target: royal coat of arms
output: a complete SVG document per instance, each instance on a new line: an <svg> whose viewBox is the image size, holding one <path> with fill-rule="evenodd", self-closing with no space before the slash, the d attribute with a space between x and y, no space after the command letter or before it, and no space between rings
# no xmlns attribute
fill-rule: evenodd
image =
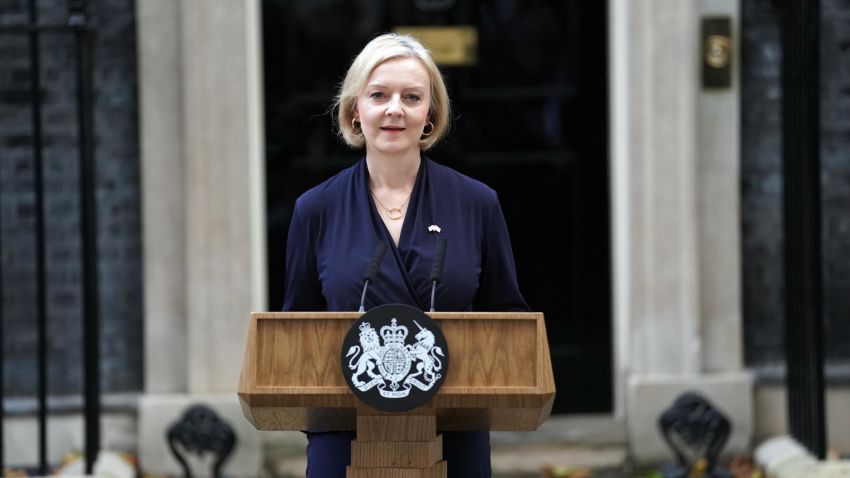
<svg viewBox="0 0 850 478"><path fill-rule="evenodd" d="M354 393L367 404L376 408L389 411L404 411L423 405L440 387L447 371L449 357L445 339L435 321L417 309L402 304L389 304L374 308L358 320L350 329L343 345L342 365L346 381ZM416 333L410 338L411 330Z"/></svg>
<svg viewBox="0 0 850 478"><path fill-rule="evenodd" d="M386 398L406 398L413 386L423 391L429 391L441 376L443 351L441 347L435 345L435 336L433 332L413 321L419 329L415 336L416 342L410 345L405 342L409 332L407 326L397 324L397 319L393 318L390 325L380 327L380 336L368 322L362 322L359 326L360 345L351 346L346 355L349 360L348 367L352 371L351 380L353 386L362 392L377 387L380 395Z"/></svg>

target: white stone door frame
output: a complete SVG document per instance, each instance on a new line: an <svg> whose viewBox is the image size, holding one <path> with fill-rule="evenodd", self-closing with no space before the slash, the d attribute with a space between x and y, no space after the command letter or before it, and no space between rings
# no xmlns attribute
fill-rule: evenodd
<svg viewBox="0 0 850 478"><path fill-rule="evenodd" d="M610 172L612 249L614 418L625 423L632 456L639 462L670 460L670 455L657 430L656 419L681 391L695 390L704 394L731 417L734 425L729 451L746 451L752 436L752 378L742 367L741 288L740 282L739 101L738 60L739 0L609 0ZM701 86L701 18L719 15L731 18L733 25L733 87L715 91Z"/></svg>
<svg viewBox="0 0 850 478"><path fill-rule="evenodd" d="M142 468L148 473L173 475L181 472L164 441L165 431L191 404L201 403L211 406L234 427L239 445L223 470L226 475L241 477L258 476L260 468L260 435L242 415L236 393L250 313L268 308L265 200L265 170L262 81L262 56L260 3L254 0L145 0L136 2L139 72L144 266L145 392L139 403L139 450Z"/></svg>

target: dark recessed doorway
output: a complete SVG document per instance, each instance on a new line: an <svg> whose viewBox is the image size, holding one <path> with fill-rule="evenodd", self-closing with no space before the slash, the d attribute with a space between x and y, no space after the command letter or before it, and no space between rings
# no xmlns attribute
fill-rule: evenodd
<svg viewBox="0 0 850 478"><path fill-rule="evenodd" d="M448 140L428 155L435 160L485 182L498 192L512 238L521 288L531 308L545 313L558 393L553 413L609 412L612 408L612 351L608 160L607 39L606 2L567 1L329 0L263 0L263 6L270 309L280 310L286 237L294 201L302 192L358 160L360 153L349 150L334 135L328 109L337 86L353 57L374 35L407 26L473 26L479 35L474 65L442 68L453 102L454 127Z"/></svg>

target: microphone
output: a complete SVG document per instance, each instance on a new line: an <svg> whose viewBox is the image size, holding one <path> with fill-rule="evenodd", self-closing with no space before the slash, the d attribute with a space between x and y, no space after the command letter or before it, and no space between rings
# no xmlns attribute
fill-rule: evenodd
<svg viewBox="0 0 850 478"><path fill-rule="evenodd" d="M363 276L364 283L359 310L360 313L365 312L364 305L366 292L369 284L374 281L379 267L387 249L387 243L381 240L377 242L375 248L372 259L369 264Z"/></svg>
<svg viewBox="0 0 850 478"><path fill-rule="evenodd" d="M431 304L430 312L435 312L435 293L437 284L440 282L441 278L446 249L446 240L442 238L437 240L435 256L432 265L430 280L432 281Z"/></svg>

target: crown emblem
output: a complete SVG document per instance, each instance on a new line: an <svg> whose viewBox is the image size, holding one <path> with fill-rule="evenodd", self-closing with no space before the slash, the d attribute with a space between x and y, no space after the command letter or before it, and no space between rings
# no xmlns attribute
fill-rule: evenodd
<svg viewBox="0 0 850 478"><path fill-rule="evenodd" d="M408 334L408 330L407 327L397 325L397 320L393 318L390 326L382 326L379 333L384 340L384 346L394 343L403 345Z"/></svg>

